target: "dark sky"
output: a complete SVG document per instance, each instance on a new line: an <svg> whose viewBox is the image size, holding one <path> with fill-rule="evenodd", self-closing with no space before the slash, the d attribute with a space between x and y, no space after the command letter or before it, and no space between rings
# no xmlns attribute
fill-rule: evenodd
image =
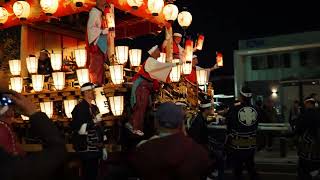
<svg viewBox="0 0 320 180"><path fill-rule="evenodd" d="M210 66L214 64L215 60L215 51L222 51L224 55L224 61L225 67L215 72L215 75L233 75L233 50L238 49L238 40L259 37L315 30L320 30L320 5L316 5L314 1L304 0L306 1L268 0L222 0L218 1L214 0L177 0L176 3L179 7L179 11L184 6L188 7L193 16L193 20L192 24L189 28L189 32L194 34L201 32L205 34L205 42L203 51L199 52L200 60L200 65L205 66Z"/></svg>

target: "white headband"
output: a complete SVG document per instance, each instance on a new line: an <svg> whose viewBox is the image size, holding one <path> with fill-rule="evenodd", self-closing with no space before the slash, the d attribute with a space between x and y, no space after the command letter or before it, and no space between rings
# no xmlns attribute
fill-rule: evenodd
<svg viewBox="0 0 320 180"><path fill-rule="evenodd" d="M154 46L147 52L151 55L158 47L158 45Z"/></svg>
<svg viewBox="0 0 320 180"><path fill-rule="evenodd" d="M212 107L212 103L208 103L206 104L200 104L200 107L203 108L207 108Z"/></svg>
<svg viewBox="0 0 320 180"><path fill-rule="evenodd" d="M317 101L313 98L309 98L307 99L303 102L311 101L315 102Z"/></svg>
<svg viewBox="0 0 320 180"><path fill-rule="evenodd" d="M197 58L197 55L193 55L193 58Z"/></svg>
<svg viewBox="0 0 320 180"><path fill-rule="evenodd" d="M95 86L94 85L90 85L90 86L81 87L80 91L81 89L81 93L82 92L89 90L91 90L95 88Z"/></svg>
<svg viewBox="0 0 320 180"><path fill-rule="evenodd" d="M173 36L178 37L182 37L182 34L178 33L174 33Z"/></svg>
<svg viewBox="0 0 320 180"><path fill-rule="evenodd" d="M175 104L178 106L187 106L187 104L182 102L176 102Z"/></svg>
<svg viewBox="0 0 320 180"><path fill-rule="evenodd" d="M248 97L252 97L252 93L245 93L241 91L243 90L240 90L240 94L242 94L244 96L250 98Z"/></svg>

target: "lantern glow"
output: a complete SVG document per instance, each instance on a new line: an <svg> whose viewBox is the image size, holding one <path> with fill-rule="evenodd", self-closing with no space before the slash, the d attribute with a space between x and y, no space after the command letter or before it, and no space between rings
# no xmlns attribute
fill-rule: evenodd
<svg viewBox="0 0 320 180"><path fill-rule="evenodd" d="M2 25L7 22L8 18L9 15L7 10L3 7L0 7L0 25Z"/></svg>
<svg viewBox="0 0 320 180"><path fill-rule="evenodd" d="M137 9L143 4L143 0L127 0L128 5L133 9Z"/></svg>
<svg viewBox="0 0 320 180"><path fill-rule="evenodd" d="M20 75L21 71L21 61L19 60L9 60L9 65L10 71L13 76L17 76Z"/></svg>
<svg viewBox="0 0 320 180"><path fill-rule="evenodd" d="M95 99L96 103L97 107L98 105L99 111L102 114L106 114L110 112L107 98L106 97L104 92L104 88L102 87L98 87L100 88L95 88L96 100Z"/></svg>
<svg viewBox="0 0 320 180"><path fill-rule="evenodd" d="M129 50L129 52L130 62L132 66L139 66L141 62L142 49L141 51L141 49L133 49Z"/></svg>
<svg viewBox="0 0 320 180"><path fill-rule="evenodd" d="M185 61L187 62L183 63L182 67L183 71L183 74L187 75L191 73L192 69L192 62L190 61Z"/></svg>
<svg viewBox="0 0 320 180"><path fill-rule="evenodd" d="M116 60L118 64L125 64L127 62L128 58L128 51L129 47L127 46L116 46Z"/></svg>
<svg viewBox="0 0 320 180"><path fill-rule="evenodd" d="M190 12L186 11L183 11L179 13L178 16L178 22L180 26L184 28L188 28L190 25L192 21L192 16Z"/></svg>
<svg viewBox="0 0 320 180"><path fill-rule="evenodd" d="M77 66L80 68L84 67L86 64L87 58L87 54L86 49L76 49L75 52L75 58Z"/></svg>
<svg viewBox="0 0 320 180"><path fill-rule="evenodd" d="M218 52L217 51L216 58L216 62L219 67L223 67L223 57L222 53Z"/></svg>
<svg viewBox="0 0 320 180"><path fill-rule="evenodd" d="M75 2L76 7L82 7L85 1L86 0L73 0L74 4Z"/></svg>
<svg viewBox="0 0 320 180"><path fill-rule="evenodd" d="M114 116L118 116L122 115L124 106L124 97L122 96L115 96L113 97L109 97L110 107L111 105L111 110Z"/></svg>
<svg viewBox="0 0 320 180"><path fill-rule="evenodd" d="M23 78L21 77L14 77L10 78L11 89L17 92L21 93L23 88Z"/></svg>
<svg viewBox="0 0 320 180"><path fill-rule="evenodd" d="M51 65L53 70L56 71L60 71L62 66L62 54L58 53L52 53L51 56Z"/></svg>
<svg viewBox="0 0 320 180"><path fill-rule="evenodd" d="M170 80L173 82L179 82L181 75L181 65L176 63L180 62L180 60L179 59L175 59L171 62L177 65L176 66L172 67L172 69L169 76L170 76Z"/></svg>
<svg viewBox="0 0 320 180"><path fill-rule="evenodd" d="M123 78L123 66L121 65L115 65L113 66L109 66L110 70L111 79L114 84L119 84L123 83L124 79Z"/></svg>
<svg viewBox="0 0 320 180"><path fill-rule="evenodd" d="M88 69L77 69L76 71L79 84L81 86L85 83L90 82L89 77L89 73Z"/></svg>
<svg viewBox="0 0 320 180"><path fill-rule="evenodd" d="M28 2L24 1L16 1L13 5L13 11L16 16L21 20L25 20L29 17L30 13L30 6Z"/></svg>
<svg viewBox="0 0 320 180"><path fill-rule="evenodd" d="M176 5L172 4L167 4L163 9L163 13L165 17L166 20L170 22L175 21L177 19L179 11Z"/></svg>
<svg viewBox="0 0 320 180"><path fill-rule="evenodd" d="M207 84L208 82L208 74L209 72L205 69L198 69L196 70L197 78L198 85L202 86Z"/></svg>
<svg viewBox="0 0 320 180"><path fill-rule="evenodd" d="M28 71L30 74L36 74L38 69L38 59L34 56L30 55L30 56L26 58L26 62Z"/></svg>
<svg viewBox="0 0 320 180"><path fill-rule="evenodd" d="M50 118L52 118L53 114L53 102L51 101L49 102L40 102L40 106L41 112L43 112Z"/></svg>
<svg viewBox="0 0 320 180"><path fill-rule="evenodd" d="M151 12L153 16L158 16L158 15L161 11L164 5L164 1L162 0L148 0L148 8L150 12Z"/></svg>
<svg viewBox="0 0 320 180"><path fill-rule="evenodd" d="M190 40L186 40L185 47L185 57L186 61L192 61L193 57L193 41L189 39Z"/></svg>
<svg viewBox="0 0 320 180"><path fill-rule="evenodd" d="M72 114L71 113L76 105L77 105L77 100L64 100L64 110L67 117L68 118L72 118Z"/></svg>
<svg viewBox="0 0 320 180"><path fill-rule="evenodd" d="M160 56L157 60L160 62L165 63L166 61L166 53L162 53L161 51Z"/></svg>
<svg viewBox="0 0 320 180"><path fill-rule="evenodd" d="M58 0L40 0L40 5L44 13L48 16L50 16L56 12L58 8L59 3Z"/></svg>
<svg viewBox="0 0 320 180"><path fill-rule="evenodd" d="M52 73L52 74L54 85L56 90L60 90L64 89L65 85L65 73L63 72L56 72Z"/></svg>
<svg viewBox="0 0 320 180"><path fill-rule="evenodd" d="M114 30L115 28L115 17L113 12L110 12L106 14L107 24L109 30Z"/></svg>
<svg viewBox="0 0 320 180"><path fill-rule="evenodd" d="M205 37L203 35L199 35L197 42L196 49L198 50L202 50L203 46L204 40Z"/></svg>
<svg viewBox="0 0 320 180"><path fill-rule="evenodd" d="M32 83L33 89L37 92L42 91L44 84L44 75L32 75Z"/></svg>

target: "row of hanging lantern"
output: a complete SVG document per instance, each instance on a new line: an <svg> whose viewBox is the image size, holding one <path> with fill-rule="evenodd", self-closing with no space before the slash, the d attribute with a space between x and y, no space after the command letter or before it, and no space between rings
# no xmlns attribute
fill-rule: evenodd
<svg viewBox="0 0 320 180"><path fill-rule="evenodd" d="M29 3L27 1L19 0L13 4L13 12L17 18L18 17L21 20L25 20L29 17L31 8ZM48 16L52 16L58 10L59 4L59 0L40 0L40 8L41 6L43 12ZM7 22L9 14L7 10L4 7L0 7L0 24L3 24ZM74 3L76 7L81 7L85 1L86 0L73 0L73 4Z"/></svg>

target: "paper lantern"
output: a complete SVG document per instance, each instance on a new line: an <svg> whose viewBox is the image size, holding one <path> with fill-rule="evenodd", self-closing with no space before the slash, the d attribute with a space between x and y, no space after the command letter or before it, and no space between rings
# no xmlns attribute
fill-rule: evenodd
<svg viewBox="0 0 320 180"><path fill-rule="evenodd" d="M22 115L21 114L21 118L25 121L29 120L29 117Z"/></svg>
<svg viewBox="0 0 320 180"><path fill-rule="evenodd" d="M87 54L86 49L76 49L75 52L75 57L76 63L79 68L85 67L87 59Z"/></svg>
<svg viewBox="0 0 320 180"><path fill-rule="evenodd" d="M90 82L89 77L89 73L88 69L77 69L76 71L79 84L81 86L85 83Z"/></svg>
<svg viewBox="0 0 320 180"><path fill-rule="evenodd" d="M207 84L208 82L208 72L209 74L208 70L204 69L198 69L197 71L196 69L197 79L198 85L202 86Z"/></svg>
<svg viewBox="0 0 320 180"><path fill-rule="evenodd" d="M166 53L160 53L160 56L157 60L160 62L165 63L166 61Z"/></svg>
<svg viewBox="0 0 320 180"><path fill-rule="evenodd" d="M23 78L21 77L13 77L9 79L11 80L10 81L11 89L17 92L21 93L23 88Z"/></svg>
<svg viewBox="0 0 320 180"><path fill-rule="evenodd" d="M28 2L26 1L16 1L13 5L13 11L16 16L21 20L25 20L29 17L30 13L30 6Z"/></svg>
<svg viewBox="0 0 320 180"><path fill-rule="evenodd" d="M106 14L107 24L109 30L114 30L115 28L115 19L114 12L110 12Z"/></svg>
<svg viewBox="0 0 320 180"><path fill-rule="evenodd" d="M185 61L187 62L183 63L182 67L183 71L183 74L187 75L191 73L192 69L192 62L190 61Z"/></svg>
<svg viewBox="0 0 320 180"><path fill-rule="evenodd" d="M64 100L64 110L67 117L68 118L72 118L72 114L71 114L74 108L77 104L78 103L77 100Z"/></svg>
<svg viewBox="0 0 320 180"><path fill-rule="evenodd" d="M57 11L59 3L58 0L40 0L40 5L44 13L48 16L52 16L52 14L53 14Z"/></svg>
<svg viewBox="0 0 320 180"><path fill-rule="evenodd" d="M223 57L222 53L217 52L216 55L216 62L219 67L223 67Z"/></svg>
<svg viewBox="0 0 320 180"><path fill-rule="evenodd" d="M172 69L170 73L170 80L173 82L179 82L181 75L181 65L177 65L173 67L172 68ZM171 62L175 64L180 62L180 60L179 59L175 59Z"/></svg>
<svg viewBox="0 0 320 180"><path fill-rule="evenodd" d="M178 15L179 11L176 5L172 4L167 4L163 9L163 13L166 20L170 22L172 22L176 20Z"/></svg>
<svg viewBox="0 0 320 180"><path fill-rule="evenodd" d="M52 73L52 74L54 85L56 90L60 90L64 89L65 85L65 73L63 72L56 72Z"/></svg>
<svg viewBox="0 0 320 180"><path fill-rule="evenodd" d="M17 76L20 75L21 71L21 61L19 60L9 60L9 65L10 71L13 76Z"/></svg>
<svg viewBox="0 0 320 180"><path fill-rule="evenodd" d="M0 25L2 25L7 22L8 18L8 14L9 15L7 10L3 7L0 7Z"/></svg>
<svg viewBox="0 0 320 180"><path fill-rule="evenodd" d="M178 16L178 22L180 26L184 28L188 28L190 25L192 21L192 17L191 13L190 13L187 11L183 11L179 13Z"/></svg>
<svg viewBox="0 0 320 180"><path fill-rule="evenodd" d="M62 54L60 53L52 53L51 56L51 65L53 70L56 71L60 71L62 66Z"/></svg>
<svg viewBox="0 0 320 180"><path fill-rule="evenodd" d="M116 60L118 64L125 64L127 62L128 58L128 53L129 47L127 46L116 46Z"/></svg>
<svg viewBox="0 0 320 180"><path fill-rule="evenodd" d="M114 84L120 84L124 82L123 75L123 66L121 65L116 65L112 66L109 66L110 70L111 79Z"/></svg>
<svg viewBox="0 0 320 180"><path fill-rule="evenodd" d="M150 12L151 12L153 16L158 16L158 15L161 11L164 5L164 1L162 0L148 0L148 8Z"/></svg>
<svg viewBox="0 0 320 180"><path fill-rule="evenodd" d="M124 97L122 96L115 96L113 97L109 97L110 107L111 105L111 110L114 116L118 116L122 115L124 106Z"/></svg>
<svg viewBox="0 0 320 180"><path fill-rule="evenodd" d="M100 88L95 88L95 92L96 98L95 100L96 102L97 107L98 105L99 111L101 114L106 114L110 112L107 98L106 97L104 92L104 88L102 87L98 87Z"/></svg>
<svg viewBox="0 0 320 180"><path fill-rule="evenodd" d="M193 41L189 39L190 40L186 40L185 47L185 57L186 61L192 61L193 57Z"/></svg>
<svg viewBox="0 0 320 180"><path fill-rule="evenodd" d="M133 9L137 9L143 4L143 0L127 0L128 5Z"/></svg>
<svg viewBox="0 0 320 180"><path fill-rule="evenodd" d="M203 46L204 40L205 37L203 35L199 35L197 42L196 49L198 50L202 50Z"/></svg>
<svg viewBox="0 0 320 180"><path fill-rule="evenodd" d="M40 102L40 106L41 112L43 112L50 118L52 118L53 114L53 102L51 101L49 102Z"/></svg>
<svg viewBox="0 0 320 180"><path fill-rule="evenodd" d="M44 75L34 75L30 76L32 77L32 83L33 89L37 92L42 91L44 84Z"/></svg>
<svg viewBox="0 0 320 180"><path fill-rule="evenodd" d="M73 0L74 4L75 2L76 7L82 7L85 1L86 0Z"/></svg>
<svg viewBox="0 0 320 180"><path fill-rule="evenodd" d="M139 66L141 62L142 49L141 51L141 49L133 49L129 50L129 52L130 62L132 66Z"/></svg>
<svg viewBox="0 0 320 180"><path fill-rule="evenodd" d="M36 74L38 69L38 59L34 56L30 55L32 56L27 57L26 60L27 68L29 73L32 74Z"/></svg>

